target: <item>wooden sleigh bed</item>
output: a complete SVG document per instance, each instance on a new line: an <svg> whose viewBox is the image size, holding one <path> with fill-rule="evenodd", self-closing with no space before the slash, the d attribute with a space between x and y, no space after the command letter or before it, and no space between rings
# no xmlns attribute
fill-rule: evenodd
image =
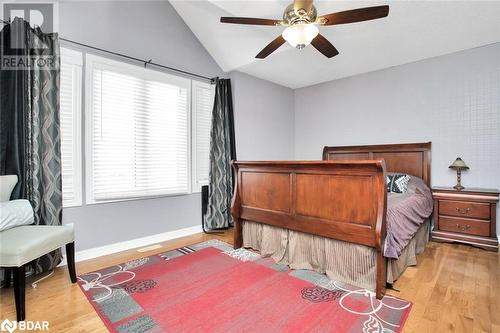
<svg viewBox="0 0 500 333"><path fill-rule="evenodd" d="M430 183L430 154L431 143L360 146L324 147L322 161L234 161L233 166L236 172L236 183L232 204L232 213L235 225L234 248L243 247L243 221L249 221L373 248L376 254L375 267L375 294L379 300L385 292L386 276L386 260L383 255L383 248L386 231L387 193L385 176L387 172L405 173L421 178L429 187Z"/></svg>

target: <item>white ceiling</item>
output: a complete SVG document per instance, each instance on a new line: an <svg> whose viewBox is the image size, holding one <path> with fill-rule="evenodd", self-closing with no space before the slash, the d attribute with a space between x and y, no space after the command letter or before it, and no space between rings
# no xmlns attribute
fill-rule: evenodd
<svg viewBox="0 0 500 333"><path fill-rule="evenodd" d="M220 16L243 16L269 18L281 18L283 10L290 1L273 0L263 1L239 1L203 0L191 1L171 0L172 5L222 69L226 72L236 70L295 89L323 82L390 67L493 43L500 42L500 1L314 1L319 15L350 9L385 4L390 4L390 12L388 18L351 24L326 27L320 27L320 31L341 53L335 57L328 59L310 46L302 50L295 49L286 44L270 56L262 60L253 58L261 49L282 32L283 27L265 27L244 25L224 24L219 22Z"/></svg>

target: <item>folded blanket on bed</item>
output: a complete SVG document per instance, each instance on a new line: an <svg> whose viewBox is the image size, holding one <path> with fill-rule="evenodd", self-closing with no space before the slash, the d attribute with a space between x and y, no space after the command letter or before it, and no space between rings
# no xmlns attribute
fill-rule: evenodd
<svg viewBox="0 0 500 333"><path fill-rule="evenodd" d="M423 180L417 177L411 176L406 193L388 193L388 197L386 221L386 226L387 232L384 249L384 256L388 258L400 258L401 252L408 244L424 221L432 214L433 208L433 201L431 192Z"/></svg>
<svg viewBox="0 0 500 333"><path fill-rule="evenodd" d="M21 199L19 200L14 200L10 201L0 202L0 231L6 230L15 227L23 225L28 225L34 223L34 215L32 207L28 200Z"/></svg>

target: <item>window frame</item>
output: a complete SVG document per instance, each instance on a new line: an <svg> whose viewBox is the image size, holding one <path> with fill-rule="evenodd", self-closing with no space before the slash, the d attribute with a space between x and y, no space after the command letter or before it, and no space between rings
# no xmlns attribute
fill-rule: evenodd
<svg viewBox="0 0 500 333"><path fill-rule="evenodd" d="M61 61L61 66L63 62L75 66L79 67L79 69L73 71L74 76L72 89L74 98L73 103L74 107L73 120L73 173L73 191L75 199L71 201L64 202L64 192L63 195L63 208L78 207L83 205L83 180L82 163L83 159L82 150L82 108L83 80L83 71L84 67L83 58L83 52L69 48L61 47L60 51ZM61 174L61 181L62 179L62 172Z"/></svg>
<svg viewBox="0 0 500 333"><path fill-rule="evenodd" d="M191 99L191 115L192 121L191 132L192 142L191 146L192 150L192 164L191 171L192 177L191 181L192 185L192 193L200 193L202 185L208 185L208 180L205 182L200 182L197 177L197 167L198 163L196 147L197 147L197 117L198 109L195 107L197 99L196 90L197 87L210 88L212 98L215 99L215 87L212 83L207 83L195 80L192 80ZM210 110L210 114L214 110L212 105L212 110ZM208 139L210 142L210 133Z"/></svg>
<svg viewBox="0 0 500 333"><path fill-rule="evenodd" d="M85 56L85 118L84 122L85 126L85 180L86 204L88 205L115 202L150 199L162 197L166 197L186 195L193 193L192 172L193 155L192 132L192 91L191 87L193 80L159 71L120 61L88 53ZM93 139L93 132L92 124L93 112L92 108L93 96L92 86L93 82L93 72L95 68L108 69L115 71L118 69L122 74L130 75L147 80L171 84L178 84L187 90L187 129L186 133L187 139L187 148L186 152L187 164L187 191L168 193L162 193L132 197L103 200L95 200L93 190L93 155L92 151Z"/></svg>

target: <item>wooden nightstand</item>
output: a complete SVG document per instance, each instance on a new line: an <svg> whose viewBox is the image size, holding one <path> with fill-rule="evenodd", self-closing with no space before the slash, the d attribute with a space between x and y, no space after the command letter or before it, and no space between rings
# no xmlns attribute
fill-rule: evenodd
<svg viewBox="0 0 500 333"><path fill-rule="evenodd" d="M499 199L499 191L488 189L465 189L459 192L453 188L436 187L432 189L434 201L434 223L431 234L432 240L439 241L466 243L475 246L492 251L498 251L498 239L496 233L496 204Z"/></svg>

